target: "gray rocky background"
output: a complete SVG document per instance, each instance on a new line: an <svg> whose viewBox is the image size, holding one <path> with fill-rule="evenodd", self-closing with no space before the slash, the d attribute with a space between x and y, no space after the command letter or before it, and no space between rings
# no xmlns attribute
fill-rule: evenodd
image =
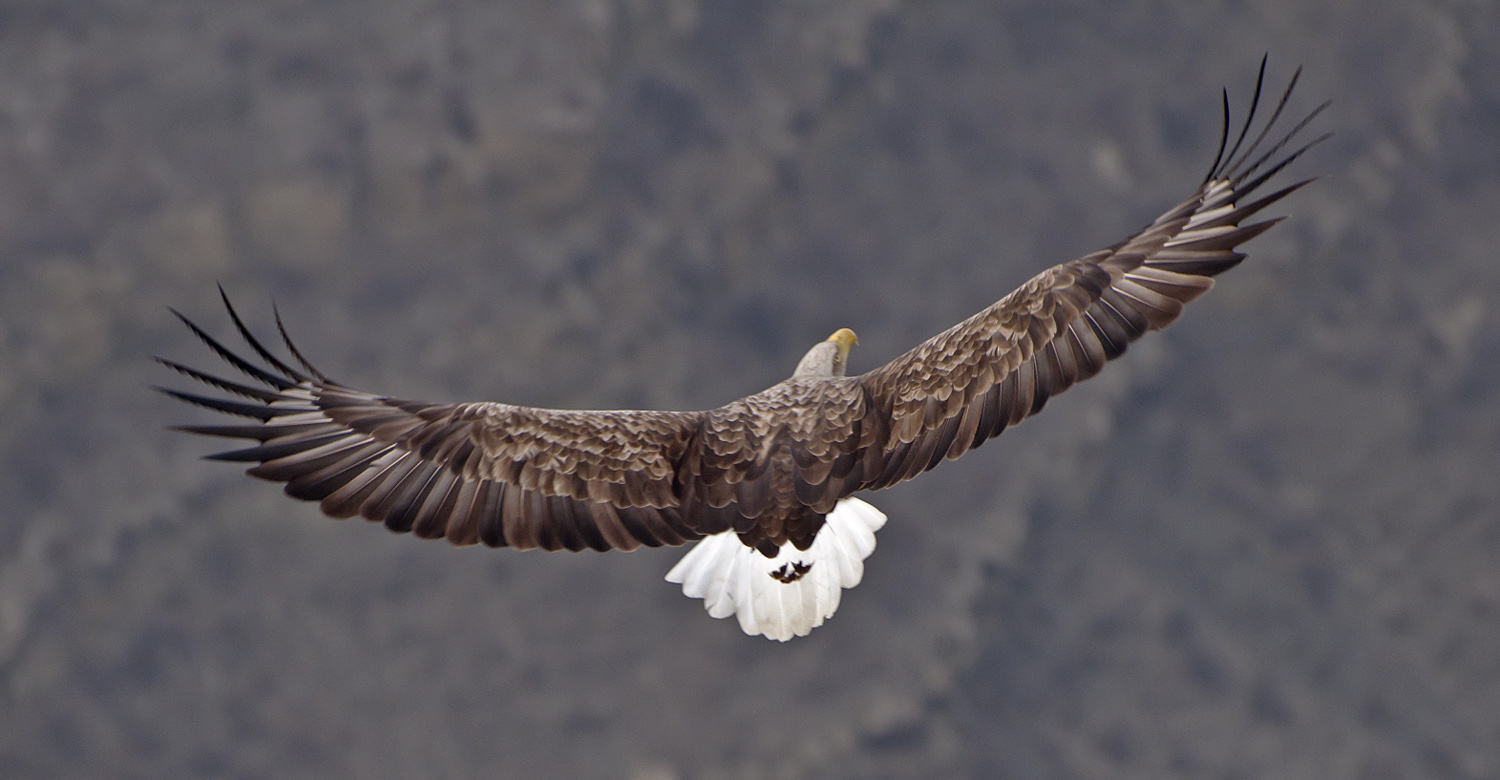
<svg viewBox="0 0 1500 780"><path fill-rule="evenodd" d="M8 778L1300 778L1500 778L1500 261L1500 10L1491 2L1075 2L1068 0L594 0L290 2L0 1L0 776ZM403 397L594 407L711 407L780 380L810 343L845 325L861 334L853 370L868 370L981 307L1045 266L1112 243L1191 191L1213 156L1222 85L1242 109L1265 51L1276 86L1306 64L1298 107L1336 101L1319 125L1339 134L1294 170L1324 178L1279 209L1293 218L1251 245L1252 258L1179 323L983 450L872 500L892 516L862 583L828 625L786 646L745 636L660 579L679 551L567 555L451 548L331 520L226 466L197 460L215 445L162 429L207 417L146 390L172 378L147 355L215 363L164 308L171 304L226 334L214 286L221 281L263 332L275 298L306 353L342 382Z"/></svg>

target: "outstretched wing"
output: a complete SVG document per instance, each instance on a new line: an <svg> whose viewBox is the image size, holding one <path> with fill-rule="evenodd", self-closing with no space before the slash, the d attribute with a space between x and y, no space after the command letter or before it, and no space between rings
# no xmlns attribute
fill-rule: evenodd
<svg viewBox="0 0 1500 780"><path fill-rule="evenodd" d="M1329 137L1323 135L1276 159L1295 136L1329 104L1322 104L1262 153L1260 146L1281 116L1301 72L1294 76L1269 120L1243 152L1239 151L1253 123L1266 69L1263 60L1251 109L1234 147L1226 154L1229 120L1227 92L1224 101L1224 131L1218 155L1204 182L1192 196L1135 235L1110 248L1046 270L998 302L884 366L857 378L868 393L867 408L891 432L882 444L879 476L846 482L841 493L888 487L956 457L1042 409L1047 399L1094 375L1144 333L1166 327L1178 318L1186 304L1212 289L1214 276L1236 266L1245 256L1234 249L1273 226L1279 219L1243 224L1253 215L1309 182L1301 181L1254 200L1247 197L1313 145Z"/></svg>
<svg viewBox="0 0 1500 780"><path fill-rule="evenodd" d="M360 514L395 531L462 544L574 550L679 545L703 536L682 521L673 487L676 465L703 419L702 412L600 411L548 410L491 403L429 404L371 395L333 382L310 365L280 330L301 371L278 359L250 333L220 290L235 326L266 367L259 366L234 353L178 312L178 316L222 358L260 384L252 387L158 358L166 366L244 400L157 389L185 401L256 422L180 427L191 433L252 440L256 445L208 456L220 460L258 463L247 473L284 484L288 496L319 502L324 513L341 519Z"/></svg>
<svg viewBox="0 0 1500 780"><path fill-rule="evenodd" d="M859 377L797 378L710 412L560 411L495 404L426 404L370 395L333 382L310 365L280 330L301 371L279 360L253 338L224 297L236 328L265 365L260 367L230 351L184 317L184 322L225 360L261 385L238 384L164 359L163 364L244 400L162 390L178 399L259 422L181 428L192 433L252 440L257 444L210 457L253 463L250 474L283 483L292 497L318 501L334 517L364 516L397 531L464 544L580 550L679 544L731 529L768 555L788 539L804 550L840 496L895 484L967 451L1041 409L1048 398L1095 374L1141 335L1173 323L1187 303L1211 289L1213 277L1244 259L1235 249L1277 222L1241 223L1307 182L1301 182L1246 203L1248 196L1325 135L1275 159L1324 106L1320 106L1262 153L1258 150L1281 115L1297 79L1293 77L1269 121L1240 153L1255 116L1265 64L1248 119L1228 154L1228 102L1220 152L1198 192L1136 235L1108 249L1049 269L988 308L881 368Z"/></svg>

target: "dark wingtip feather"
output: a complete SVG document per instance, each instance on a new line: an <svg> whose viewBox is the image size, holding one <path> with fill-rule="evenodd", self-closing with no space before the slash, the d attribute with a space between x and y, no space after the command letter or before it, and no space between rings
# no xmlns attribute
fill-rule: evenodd
<svg viewBox="0 0 1500 780"><path fill-rule="evenodd" d="M1240 221L1251 216L1311 183L1317 180L1317 177L1311 177L1282 188L1251 203L1236 207L1232 212L1216 219L1204 222L1197 226L1200 229L1236 224Z"/></svg>
<svg viewBox="0 0 1500 780"><path fill-rule="evenodd" d="M1332 101L1327 101L1313 110L1289 131L1285 134L1268 150L1257 158L1243 171L1238 170L1247 163L1282 115L1303 71L1299 66L1282 95L1272 115L1250 145L1239 158L1231 163L1226 163L1227 167L1222 174L1222 178L1230 179L1236 186L1267 160L1272 157L1328 106Z"/></svg>
<svg viewBox="0 0 1500 780"><path fill-rule="evenodd" d="M182 364L157 356L153 356L153 360L184 375L225 391L267 403L271 403L281 399L280 395L271 391L244 385L193 369Z"/></svg>
<svg viewBox="0 0 1500 780"><path fill-rule="evenodd" d="M250 363L227 348L175 308L168 307L169 311L179 318L187 327L217 355L243 373L280 390L284 390L294 387L296 383L270 373Z"/></svg>
<svg viewBox="0 0 1500 780"><path fill-rule="evenodd" d="M1309 150L1331 137L1333 133L1326 133L1309 142L1288 155L1268 170L1251 182L1241 185L1237 180L1234 185L1238 191L1247 193L1253 191L1269 179L1278 173ZM1254 170L1254 165L1247 173Z"/></svg>
<svg viewBox="0 0 1500 780"><path fill-rule="evenodd" d="M1230 108L1227 88L1222 89L1222 106L1221 137L1217 150L1215 159L1203 181L1205 184L1213 179L1218 171L1226 150L1230 123Z"/></svg>
<svg viewBox="0 0 1500 780"><path fill-rule="evenodd" d="M311 381L310 377L293 369L271 353L253 335L245 325L235 310L222 285L219 285L219 291L223 302L237 330L241 336L261 358L278 371L296 382L306 382Z"/></svg>
<svg viewBox="0 0 1500 780"><path fill-rule="evenodd" d="M264 405L239 402L188 393L153 385L152 389L182 401L225 413L268 421L272 418L309 411L316 411L315 407L299 408L273 407Z"/></svg>
<svg viewBox="0 0 1500 780"><path fill-rule="evenodd" d="M279 332L285 346L302 367L324 384L333 384L329 378L312 365L303 355L293 343L284 325L277 306L273 300L272 306L274 318Z"/></svg>
<svg viewBox="0 0 1500 780"><path fill-rule="evenodd" d="M295 441L275 444L269 444L215 453L204 457L209 460L236 462L264 462L308 451L333 442L353 437L348 431L337 431L322 436L299 439Z"/></svg>
<svg viewBox="0 0 1500 780"><path fill-rule="evenodd" d="M264 441L281 434L276 427L257 424L245 425L191 425L167 426L168 430L215 437L249 439Z"/></svg>
<svg viewBox="0 0 1500 780"><path fill-rule="evenodd" d="M1240 148L1254 122L1263 88L1268 58L1267 52L1260 63L1256 84L1247 116L1235 143L1226 156L1223 164L1231 170L1235 167L1233 163ZM1228 172L1227 169L1214 178L1220 178Z"/></svg>

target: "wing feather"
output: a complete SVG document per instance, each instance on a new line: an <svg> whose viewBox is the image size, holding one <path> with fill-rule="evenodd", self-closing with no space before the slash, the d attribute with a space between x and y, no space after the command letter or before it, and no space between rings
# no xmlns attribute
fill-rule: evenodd
<svg viewBox="0 0 1500 780"><path fill-rule="evenodd" d="M288 496L318 501L323 512L338 519L360 515L398 532L464 544L580 550L680 544L702 536L678 514L677 466L699 428L703 412L560 411L496 404L426 404L371 395L333 382L309 364L276 324L300 371L275 357L254 337L224 295L232 324L266 368L236 354L183 316L187 326L223 360L264 386L255 388L163 359L159 362L189 378L237 397L230 399L163 389L168 395L221 413L250 418L260 424L184 426L186 432L249 440L252 446L221 452L210 458L251 463L248 474L285 484ZM729 464L744 460L731 442L716 442Z"/></svg>
<svg viewBox="0 0 1500 780"><path fill-rule="evenodd" d="M347 453L344 458L320 469L295 477L287 483L285 491L294 498L320 502L355 479L381 456L390 452L393 446L378 441L368 440L359 448Z"/></svg>
<svg viewBox="0 0 1500 780"><path fill-rule="evenodd" d="M480 540L489 547L503 547L507 545L504 529L505 522L504 511L507 489L506 483L497 480L483 479L481 483L481 495L477 500L477 517ZM519 487L511 486L512 491L521 489Z"/></svg>
<svg viewBox="0 0 1500 780"><path fill-rule="evenodd" d="M426 498L416 508L410 526L414 536L424 539L433 539L445 537L447 530L448 518L452 515L463 481L452 470L440 469Z"/></svg>
<svg viewBox="0 0 1500 780"><path fill-rule="evenodd" d="M479 513L476 509L483 481L476 479L461 479L456 481L457 493L452 506L447 513L443 535L449 543L458 546L467 546L479 543L478 518Z"/></svg>
<svg viewBox="0 0 1500 780"><path fill-rule="evenodd" d="M1251 175L1279 154L1325 105L1321 106L1262 151L1297 81L1294 75L1272 115L1256 135L1249 134L1262 83L1258 80L1249 118L1226 155L1227 124L1214 165L1199 190L1139 232L1105 250L1047 269L995 304L878 369L857 378L869 392L868 412L891 432L882 442L863 446L881 458L877 476L847 487L846 491L883 488L917 475L947 458L955 458L1043 408L1049 398L1094 375L1144 333L1165 328L1182 315L1185 305L1211 290L1214 276L1236 266L1245 256L1234 249L1276 225L1278 218L1250 223L1246 220L1310 182L1301 181L1251 201L1249 195L1302 153L1328 136L1320 136L1284 155L1252 180Z"/></svg>

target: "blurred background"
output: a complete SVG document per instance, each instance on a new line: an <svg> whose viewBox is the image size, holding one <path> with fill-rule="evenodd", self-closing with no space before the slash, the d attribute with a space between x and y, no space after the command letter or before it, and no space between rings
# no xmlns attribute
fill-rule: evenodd
<svg viewBox="0 0 1500 780"><path fill-rule="evenodd" d="M4 0L0 23L0 777L475 778L1492 778L1500 775L1500 330L1500 7L1486 2L1211 2L598 0L257 2ZM869 370L998 298L1042 268L1115 242L1191 192L1214 156L1223 85L1240 117L1265 51L1274 89L1305 64L1294 110L1335 101L1316 127L1338 133L1289 173L1323 179L1276 208L1292 218L1248 247L1252 257L1180 321L981 451L871 500L891 515L863 581L827 625L787 645L746 637L661 580L680 550L545 555L421 543L354 520L337 524L228 465L199 461L216 443L163 430L209 416L149 392L150 383L179 384L150 354L220 368L165 307L229 336L214 284L221 281L264 334L274 298L306 354L340 382L401 397L583 407L713 407L785 378L807 346L844 325L861 334L851 371Z"/></svg>

